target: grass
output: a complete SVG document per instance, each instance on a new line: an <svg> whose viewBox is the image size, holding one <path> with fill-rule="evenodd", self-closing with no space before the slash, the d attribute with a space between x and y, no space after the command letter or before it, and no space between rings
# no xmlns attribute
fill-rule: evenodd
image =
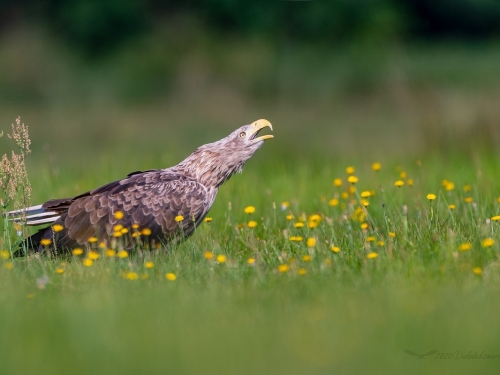
<svg viewBox="0 0 500 375"><path fill-rule="evenodd" d="M166 252L134 254L127 258L107 257L103 251L90 267L84 266L85 255L53 259L3 259L0 268L0 361L3 374L33 373L179 373L320 373L342 372L409 373L476 372L494 373L496 360L434 359L436 355L500 354L497 340L500 268L499 222L489 220L500 213L498 167L495 156L484 153L468 160L456 155L439 159L431 155L418 161L413 159L383 162L380 172L371 170L372 159L353 164L358 181L354 186L347 182L347 160L330 165L312 158L312 165L303 160L290 165L266 160L273 147L270 141L249 164L243 174L236 176L222 188L211 213L212 222L203 224L192 238ZM42 169L31 175L35 194L48 198L65 186L102 184L110 174L106 164L94 166L92 177L56 177ZM422 362L403 350L419 353L439 350ZM372 191L366 211L360 206L362 191ZM454 182L454 190L447 191L441 182L445 179ZM459 251L462 243L471 243L471 250ZM253 205L256 212L245 215L244 208ZM483 247L486 237L494 240L493 246ZM316 238L314 246L307 247L307 238ZM331 182L340 177L343 185L336 187ZM393 186L398 179L406 183L400 188ZM247 227L250 220L258 222L255 228ZM437 199L430 201L425 197L432 192ZM225 255L225 262L217 262L217 255ZM167 273L174 273L176 280L167 280ZM301 241L290 241L290 236L302 237ZM303 228L293 226L300 221L305 224Z"/></svg>

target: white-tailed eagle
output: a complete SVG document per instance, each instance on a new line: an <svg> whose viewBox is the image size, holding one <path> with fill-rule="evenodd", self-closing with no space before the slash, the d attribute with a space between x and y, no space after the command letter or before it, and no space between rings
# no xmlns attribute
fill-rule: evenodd
<svg viewBox="0 0 500 375"><path fill-rule="evenodd" d="M273 130L269 121L261 119L248 125L242 126L221 140L201 146L179 164L170 168L131 173L124 179L110 183L72 198L50 200L40 205L21 210L9 212L8 217L16 221L25 220L26 224L32 226L50 223L50 226L42 229L25 240L25 248L31 251L59 253L94 242L103 242L108 246L118 243L125 248L132 248L137 245L158 246L189 237L209 212L220 186L234 174L241 171L245 163L266 140L274 137L270 135L257 136L260 130L267 127Z"/></svg>

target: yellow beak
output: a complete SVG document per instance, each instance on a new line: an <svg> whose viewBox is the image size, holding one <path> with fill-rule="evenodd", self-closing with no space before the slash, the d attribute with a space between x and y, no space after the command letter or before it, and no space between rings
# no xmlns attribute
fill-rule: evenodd
<svg viewBox="0 0 500 375"><path fill-rule="evenodd" d="M259 137L251 138L255 135L257 135L259 131L266 127L270 127L271 131L273 130L271 123L267 120L263 119L259 119L259 120L253 122L250 126L247 131L247 137L252 140L255 141L262 141L273 138L275 137L272 135L264 135Z"/></svg>

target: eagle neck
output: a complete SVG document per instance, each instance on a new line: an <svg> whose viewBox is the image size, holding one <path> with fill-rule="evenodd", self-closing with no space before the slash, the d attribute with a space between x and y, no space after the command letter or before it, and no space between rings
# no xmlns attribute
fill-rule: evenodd
<svg viewBox="0 0 500 375"><path fill-rule="evenodd" d="M192 178L201 183L205 186L218 188L234 174L241 171L244 163L238 162L227 156L215 152L204 150L197 150L175 167L176 171Z"/></svg>

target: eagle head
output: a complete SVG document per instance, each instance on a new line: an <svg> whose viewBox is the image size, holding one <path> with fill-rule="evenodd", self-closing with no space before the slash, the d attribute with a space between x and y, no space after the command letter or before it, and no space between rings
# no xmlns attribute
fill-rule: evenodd
<svg viewBox="0 0 500 375"><path fill-rule="evenodd" d="M270 122L264 119L260 119L250 124L240 127L221 140L201 146L179 165L186 173L194 177L205 185L218 187L230 178L235 173L241 172L245 163L262 145L265 140L273 138L273 135L266 135L258 136L259 132L268 126L272 131L272 126Z"/></svg>

